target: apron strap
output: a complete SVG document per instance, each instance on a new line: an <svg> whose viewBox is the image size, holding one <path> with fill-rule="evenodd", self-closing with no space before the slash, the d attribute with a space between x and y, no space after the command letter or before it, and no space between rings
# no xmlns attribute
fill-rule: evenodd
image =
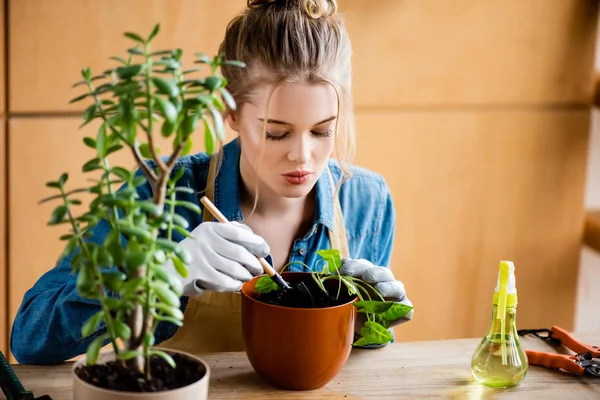
<svg viewBox="0 0 600 400"><path fill-rule="evenodd" d="M339 250L341 258L349 258L349 248L346 233L344 218L338 196L335 195L335 183L329 167L327 170L332 187L332 194L334 202L334 231L328 230L328 233L332 248ZM216 175L216 168L217 160L214 154L211 158L206 191L207 198L212 202L214 202L214 187ZM215 220L208 210L204 209L203 214L203 222L209 222Z"/></svg>
<svg viewBox="0 0 600 400"><path fill-rule="evenodd" d="M332 248L339 250L341 258L349 258L349 248L346 233L344 218L338 196L335 195L335 184L333 177L329 168L327 168L332 187L332 194L334 202L334 231L329 230L329 236Z"/></svg>
<svg viewBox="0 0 600 400"><path fill-rule="evenodd" d="M216 155L212 155L210 162L210 165L208 174L206 190L205 195L210 201L214 203L214 190L216 175ZM204 206L203 215L203 222L209 222L214 221L214 217Z"/></svg>

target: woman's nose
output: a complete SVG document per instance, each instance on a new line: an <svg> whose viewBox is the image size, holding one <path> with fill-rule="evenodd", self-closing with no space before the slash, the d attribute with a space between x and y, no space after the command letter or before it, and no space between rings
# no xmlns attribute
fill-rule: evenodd
<svg viewBox="0 0 600 400"><path fill-rule="evenodd" d="M305 134L301 134L303 135L298 135L296 140L290 141L291 147L288 152L288 159L293 162L298 164L302 164L306 163L310 161L311 155L311 143L310 136Z"/></svg>

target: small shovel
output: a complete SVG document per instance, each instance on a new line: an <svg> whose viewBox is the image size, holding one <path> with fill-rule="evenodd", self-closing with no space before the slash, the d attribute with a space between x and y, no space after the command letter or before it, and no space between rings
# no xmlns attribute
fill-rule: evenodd
<svg viewBox="0 0 600 400"><path fill-rule="evenodd" d="M282 278L270 265L264 258L257 257L265 273L280 287L284 289L292 289ZM228 224L230 223L225 217L209 199L205 196L200 200L204 205L217 220L222 223Z"/></svg>
<svg viewBox="0 0 600 400"><path fill-rule="evenodd" d="M257 257L265 273L281 288L285 290L296 290L303 295L310 297L311 304L316 307L315 300L310 291L304 282L297 285L293 288L288 285L283 279L270 265L264 258ZM212 202L205 196L201 198L201 202L218 221L222 223L230 223Z"/></svg>

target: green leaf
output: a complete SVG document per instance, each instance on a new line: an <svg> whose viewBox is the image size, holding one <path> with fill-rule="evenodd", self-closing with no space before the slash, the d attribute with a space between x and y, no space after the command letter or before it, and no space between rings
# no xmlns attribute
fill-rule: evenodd
<svg viewBox="0 0 600 400"><path fill-rule="evenodd" d="M194 238L189 231L181 227L182 226L175 225L173 228L178 232L185 237L194 239Z"/></svg>
<svg viewBox="0 0 600 400"><path fill-rule="evenodd" d="M82 76L85 80L89 80L91 79L91 75L92 73L90 68L83 68L82 71Z"/></svg>
<svg viewBox="0 0 600 400"><path fill-rule="evenodd" d="M172 317L178 320L183 320L184 315L178 307L173 307L163 303L158 303L157 305L156 303L156 308L161 311L167 315Z"/></svg>
<svg viewBox="0 0 600 400"><path fill-rule="evenodd" d="M173 179L172 177L173 182L177 182L184 174L185 173L185 169L182 167L181 167L177 169L173 175Z"/></svg>
<svg viewBox="0 0 600 400"><path fill-rule="evenodd" d="M155 317L157 320L169 322L173 324L178 326L182 326L183 325L182 321L177 319L173 317L162 315L156 315Z"/></svg>
<svg viewBox="0 0 600 400"><path fill-rule="evenodd" d="M390 301L385 302L381 301L367 300L369 301L359 301L353 304L358 308L357 312L374 313L378 314L385 312L391 308L396 302Z"/></svg>
<svg viewBox="0 0 600 400"><path fill-rule="evenodd" d="M128 79L133 77L137 75L142 71L143 65L136 64L138 65L125 66L116 68L116 72L120 79ZM136 86L137 88L137 83Z"/></svg>
<svg viewBox="0 0 600 400"><path fill-rule="evenodd" d="M184 263L177 257L172 257L171 259L176 270L178 274L185 278L188 276L188 271Z"/></svg>
<svg viewBox="0 0 600 400"><path fill-rule="evenodd" d="M126 169L125 168L116 166L111 168L111 172L117 176L125 181L129 181L131 177L131 173Z"/></svg>
<svg viewBox="0 0 600 400"><path fill-rule="evenodd" d="M93 138L89 137L84 137L84 139L83 140L86 145L87 146L93 149L96 149L96 142Z"/></svg>
<svg viewBox="0 0 600 400"><path fill-rule="evenodd" d="M189 223L186 219L181 216L177 214L173 214L172 216L173 218L173 222L178 225L184 228L188 228L189 227Z"/></svg>
<svg viewBox="0 0 600 400"><path fill-rule="evenodd" d="M68 209L65 205L61 205L54 209L52 213L50 221L50 225L55 225L60 223L63 222L63 219L67 213Z"/></svg>
<svg viewBox="0 0 600 400"><path fill-rule="evenodd" d="M89 94L86 93L86 94L81 95L74 98L69 101L69 104L77 102L82 100L87 97L88 97Z"/></svg>
<svg viewBox="0 0 600 400"><path fill-rule="evenodd" d="M139 176L135 176L132 181L133 186L138 187L145 184L147 181L148 180L144 177L146 176L137 175Z"/></svg>
<svg viewBox="0 0 600 400"><path fill-rule="evenodd" d="M223 120L221 115L214 107L210 107L209 109L213 120L213 123L217 136L221 142L225 142L224 131L224 127Z"/></svg>
<svg viewBox="0 0 600 400"><path fill-rule="evenodd" d="M128 340L131 336L131 329L124 322L117 320L114 321L115 325L114 326L118 337L124 340Z"/></svg>
<svg viewBox="0 0 600 400"><path fill-rule="evenodd" d="M213 94L212 99L213 97L213 103L219 110L224 111L226 110L225 104L223 102L217 95Z"/></svg>
<svg viewBox="0 0 600 400"><path fill-rule="evenodd" d="M138 252L127 252L125 255L125 264L128 270L134 270L138 268L143 265L146 265L149 260L149 253L142 251Z"/></svg>
<svg viewBox="0 0 600 400"><path fill-rule="evenodd" d="M157 350L153 350L149 352L150 356L158 356L162 358L173 368L177 367L176 366L175 362L171 356L170 356L166 353L162 351Z"/></svg>
<svg viewBox="0 0 600 400"><path fill-rule="evenodd" d="M142 356L143 355L141 352L133 350L128 350L123 352L123 351L119 353L118 358L120 360L128 360L138 356Z"/></svg>
<svg viewBox="0 0 600 400"><path fill-rule="evenodd" d="M96 158L95 158L91 160L90 160L83 165L82 170L84 172L89 172L95 170L103 168L100 164L100 159Z"/></svg>
<svg viewBox="0 0 600 400"><path fill-rule="evenodd" d="M178 296L173 292L167 283L160 281L156 281L152 283L152 287L160 301L168 305L175 307L180 307L180 300Z"/></svg>
<svg viewBox="0 0 600 400"><path fill-rule="evenodd" d="M106 152L106 156L107 156L123 148L123 146L118 144L109 147Z"/></svg>
<svg viewBox="0 0 600 400"><path fill-rule="evenodd" d="M179 186L175 188L175 191L178 192L193 194L196 193L193 189L188 187Z"/></svg>
<svg viewBox="0 0 600 400"><path fill-rule="evenodd" d="M118 293L123 283L127 276L121 272L110 272L103 274L103 281L105 286L114 293Z"/></svg>
<svg viewBox="0 0 600 400"><path fill-rule="evenodd" d="M88 337L96 331L98 325L104 317L104 311L101 310L96 313L86 321L82 328L81 333L83 337L84 338Z"/></svg>
<svg viewBox="0 0 600 400"><path fill-rule="evenodd" d="M114 57L110 57L109 59L114 60L118 62L123 64L124 65L128 64L127 63L123 58L116 56L112 56Z"/></svg>
<svg viewBox="0 0 600 400"><path fill-rule="evenodd" d="M223 63L221 64L235 66L237 67L244 68L246 67L246 64L243 62L235 60L225 60L221 62Z"/></svg>
<svg viewBox="0 0 600 400"><path fill-rule="evenodd" d="M86 109L83 114L83 118L86 123L91 121L95 116L95 114L97 106L96 104L93 104L86 108Z"/></svg>
<svg viewBox="0 0 600 400"><path fill-rule="evenodd" d="M272 278L267 275L263 275L262 277L257 280L256 286L255 288L258 293L268 293L272 291L276 291L280 288L279 287L276 282L274 282Z"/></svg>
<svg viewBox="0 0 600 400"><path fill-rule="evenodd" d="M68 174L66 173L62 173L58 181L61 185L63 185L67 182L68 178Z"/></svg>
<svg viewBox="0 0 600 400"><path fill-rule="evenodd" d="M385 320L389 321L393 321L401 318L407 315L414 307L406 305L396 302L394 302L390 308L386 311L378 315Z"/></svg>
<svg viewBox="0 0 600 400"><path fill-rule="evenodd" d="M175 130L175 124L167 120L165 120L161 128L161 135L166 138L168 138Z"/></svg>
<svg viewBox="0 0 600 400"><path fill-rule="evenodd" d="M184 118L182 123L181 126L181 130L184 138L186 138L187 137L197 129L199 116L198 114L191 114L193 115L188 115Z"/></svg>
<svg viewBox="0 0 600 400"><path fill-rule="evenodd" d="M205 117L202 117L205 127L205 149L207 153L207 154L211 155L214 151L215 147L215 133L212 126Z"/></svg>
<svg viewBox="0 0 600 400"><path fill-rule="evenodd" d="M126 32L125 31L124 36L138 42L142 44L144 44L146 43L144 39L139 35L135 33L131 32Z"/></svg>
<svg viewBox="0 0 600 400"><path fill-rule="evenodd" d="M133 55L145 55L145 53L136 46L135 48L131 48L127 49L127 52Z"/></svg>
<svg viewBox="0 0 600 400"><path fill-rule="evenodd" d="M184 156L188 155L191 151L193 147L193 142L192 137L188 137L188 138L186 141L181 154Z"/></svg>
<svg viewBox="0 0 600 400"><path fill-rule="evenodd" d="M144 334L143 341L144 346L149 347L150 347L154 346L155 340L155 338L152 332L147 332Z"/></svg>
<svg viewBox="0 0 600 400"><path fill-rule="evenodd" d="M136 237L147 240L153 239L151 233L141 228L136 227L129 225L126 221L118 220L117 223L119 230L123 233L127 235Z"/></svg>
<svg viewBox="0 0 600 400"><path fill-rule="evenodd" d="M147 42L150 42L158 33L160 29L160 24L156 24L154 27L147 40Z"/></svg>
<svg viewBox="0 0 600 400"><path fill-rule="evenodd" d="M221 95L222 95L224 100L228 107L232 110L236 110L236 104L234 99L228 90L222 87L221 91Z"/></svg>
<svg viewBox="0 0 600 400"><path fill-rule="evenodd" d="M185 201L177 201L174 203L178 206L184 207L193 211L198 214L202 214L202 212L201 208L197 205L193 203Z"/></svg>
<svg viewBox="0 0 600 400"><path fill-rule="evenodd" d="M88 346L86 355L87 359L86 361L88 365L93 365L96 363L100 350L104 346L104 341L108 339L108 334L103 334L92 341Z"/></svg>
<svg viewBox="0 0 600 400"><path fill-rule="evenodd" d="M148 213L152 215L158 216L162 215L163 211L163 209L155 204L150 200L146 200L148 201L143 201L136 203L139 205L141 209Z"/></svg>
<svg viewBox="0 0 600 400"><path fill-rule="evenodd" d="M95 281L89 266L85 266L81 268L80 267L77 277L76 285L79 290L83 295L87 296L91 296L95 293L94 289L94 285Z"/></svg>
<svg viewBox="0 0 600 400"><path fill-rule="evenodd" d="M375 322L371 321L366 321L364 327L360 331L363 340L358 340L356 345L381 344L387 343L393 339L391 334L386 328L379 324Z"/></svg>
<svg viewBox="0 0 600 400"><path fill-rule="evenodd" d="M122 297L127 297L133 294L139 290L141 289L145 282L145 277L139 277L130 280L124 283L121 288L120 293Z"/></svg>
<svg viewBox="0 0 600 400"><path fill-rule="evenodd" d="M212 63L212 59L205 55L206 54L200 53L196 53L196 57L197 56L199 60L198 61L202 63L206 63L210 64Z"/></svg>
<svg viewBox="0 0 600 400"><path fill-rule="evenodd" d="M46 186L52 188L60 188L60 186L59 182L55 182L51 181L46 183ZM61 195L57 195L57 198L61 197L59 196Z"/></svg>
<svg viewBox="0 0 600 400"><path fill-rule="evenodd" d="M178 87L174 81L161 78L155 77L151 79L157 88L159 93L165 94L169 96L169 97L173 97L178 96L180 92Z"/></svg>
<svg viewBox="0 0 600 400"><path fill-rule="evenodd" d="M139 148L140 152L143 157L149 159L153 159L153 156L148 143L144 143L139 146Z"/></svg>
<svg viewBox="0 0 600 400"><path fill-rule="evenodd" d="M208 90L213 91L221 88L224 82L223 78L218 76L210 76L205 79L205 83L204 85Z"/></svg>
<svg viewBox="0 0 600 400"><path fill-rule="evenodd" d="M164 251L162 250L156 250L154 254L154 258L155 262L159 264L163 264L166 260L166 255Z"/></svg>
<svg viewBox="0 0 600 400"><path fill-rule="evenodd" d="M339 250L335 249L329 249L327 250L320 250L315 253L319 255L325 260L327 264L327 268L328 272L333 274L337 272L341 265L341 259L340 255Z"/></svg>
<svg viewBox="0 0 600 400"><path fill-rule="evenodd" d="M104 158L106 156L107 144L107 140L105 124L102 124L98 131L96 141L96 149L100 158Z"/></svg>
<svg viewBox="0 0 600 400"><path fill-rule="evenodd" d="M168 121L174 124L176 122L178 113L174 105L168 100L161 97L155 97L156 102L160 110Z"/></svg>

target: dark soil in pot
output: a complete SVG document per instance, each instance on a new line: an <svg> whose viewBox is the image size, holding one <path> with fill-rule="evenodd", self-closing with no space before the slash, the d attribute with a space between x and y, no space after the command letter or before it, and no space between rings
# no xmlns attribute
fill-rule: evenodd
<svg viewBox="0 0 600 400"><path fill-rule="evenodd" d="M165 360L157 356L152 356L150 362L152 379L148 382L139 371L125 367L121 361L112 361L104 364L86 365L77 368L75 372L80 379L92 385L111 390L131 392L154 392L171 390L187 386L201 379L206 373L205 366L183 355L175 353L171 355L176 364L176 368L172 368Z"/></svg>
<svg viewBox="0 0 600 400"><path fill-rule="evenodd" d="M335 280L329 280L325 282L325 286L329 293L325 294L309 274L301 280L292 279L290 283L291 289L281 289L267 293L255 293L254 298L264 303L280 306L295 308L320 308L331 307L341 305L346 303L354 298L348 295L348 290L343 284L339 290L339 282ZM296 286L302 282L305 284L305 290L300 289ZM338 290L340 291L338 297Z"/></svg>

